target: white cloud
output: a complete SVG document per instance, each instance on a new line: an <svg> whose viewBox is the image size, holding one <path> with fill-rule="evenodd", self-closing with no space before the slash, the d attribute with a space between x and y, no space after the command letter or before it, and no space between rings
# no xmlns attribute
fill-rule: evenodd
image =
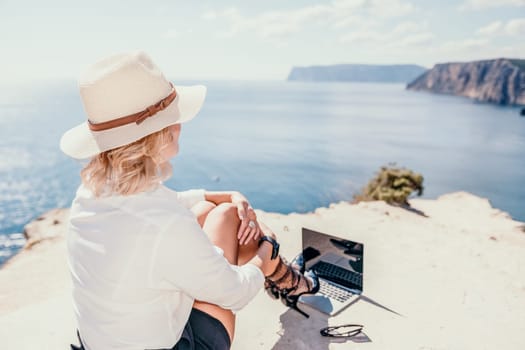
<svg viewBox="0 0 525 350"><path fill-rule="evenodd" d="M391 17L398 17L405 16L412 13L416 10L415 6L408 2L403 1L399 0L373 0L371 3L370 14L377 16L386 18Z"/></svg>
<svg viewBox="0 0 525 350"><path fill-rule="evenodd" d="M522 40L523 40L523 36L525 36L525 18L520 18L518 19L514 19L509 21L505 27L505 31L508 35L515 36L522 36Z"/></svg>
<svg viewBox="0 0 525 350"><path fill-rule="evenodd" d="M334 28L342 28L358 26L362 24L363 23L363 19L361 17L357 16L347 16L347 17L337 20L336 20L332 26Z"/></svg>
<svg viewBox="0 0 525 350"><path fill-rule="evenodd" d="M525 54L525 44L521 43L503 46L496 44L491 44L487 38L478 38L474 39L470 39L450 41L439 45L433 45L426 48L424 52L426 57L439 61L436 63L475 61L487 59L493 59L501 57L523 57Z"/></svg>
<svg viewBox="0 0 525 350"><path fill-rule="evenodd" d="M324 5L314 5L316 6L311 6L299 9L291 12L292 21L301 22L305 22L310 20L314 20L322 18L323 16L330 15L334 10L328 6Z"/></svg>
<svg viewBox="0 0 525 350"><path fill-rule="evenodd" d="M376 44L380 42L384 41L385 36L382 32L366 31L356 31L351 33L344 35L340 38L340 43L355 43Z"/></svg>
<svg viewBox="0 0 525 350"><path fill-rule="evenodd" d="M248 31L254 31L262 38L280 37L298 31L307 23L325 20L326 15L331 14L331 9L323 5L316 5L301 8L296 10L284 11L275 11L265 12L259 15L251 17L243 16L238 9L232 8L219 12L208 12L203 14L202 18L208 20L224 19L229 22L230 26L229 30L222 35L231 36Z"/></svg>
<svg viewBox="0 0 525 350"><path fill-rule="evenodd" d="M164 33L164 37L167 38L175 38L179 35L178 31L173 29L169 29Z"/></svg>
<svg viewBox="0 0 525 350"><path fill-rule="evenodd" d="M345 17L350 15L354 15L358 13L375 17L386 18L406 16L416 11L416 7L412 3L402 0L341 0L332 2L332 8L335 16Z"/></svg>
<svg viewBox="0 0 525 350"><path fill-rule="evenodd" d="M423 22L419 23L411 21L398 23L394 28L380 28L376 26L372 26L367 28L359 28L359 29L346 34L340 37L340 43L355 44L359 43L361 44L392 48L405 48L409 46L417 46L430 43L430 41L436 36L427 29L428 25L427 22Z"/></svg>
<svg viewBox="0 0 525 350"><path fill-rule="evenodd" d="M472 39L455 40L446 42L440 45L436 50L447 53L441 56L446 57L455 57L459 55L463 55L468 54L474 56L481 51L485 51L489 45L489 40L486 38L470 38Z"/></svg>
<svg viewBox="0 0 525 350"><path fill-rule="evenodd" d="M404 47L411 46L416 46L428 44L432 41L431 40L436 36L432 33L428 32L422 32L424 33L419 33L407 36L403 38L398 42L396 46Z"/></svg>
<svg viewBox="0 0 525 350"><path fill-rule="evenodd" d="M263 38L279 38L302 30L307 26L317 23L331 24L333 28L353 27L357 25L361 26L368 22L367 26L376 21L369 18L383 18L404 16L415 11L415 6L405 0L336 0L329 4L323 5L315 5L289 10L263 12L255 16L244 16L235 7L222 11L208 11L200 17L205 20L218 20L223 19L229 22L229 30L221 34L231 36L248 31L253 31Z"/></svg>
<svg viewBox="0 0 525 350"><path fill-rule="evenodd" d="M411 21L406 21L408 22L403 22L398 24L392 31L392 33L401 35L404 34L408 34L415 33L422 30L424 28L423 27L427 28L427 24L426 22L422 23L418 23Z"/></svg>
<svg viewBox="0 0 525 350"><path fill-rule="evenodd" d="M510 6L518 7L525 6L525 0L466 0L460 7L461 10L480 10L490 8Z"/></svg>
<svg viewBox="0 0 525 350"><path fill-rule="evenodd" d="M217 18L217 13L214 11L207 11L209 12L205 12L201 17L202 19L209 20L213 20Z"/></svg>
<svg viewBox="0 0 525 350"><path fill-rule="evenodd" d="M502 27L502 22L500 21L495 21L477 30L477 34L487 36L493 35L498 33Z"/></svg>
<svg viewBox="0 0 525 350"><path fill-rule="evenodd" d="M506 22L502 21L494 21L478 29L475 36L471 38L448 41L438 45L427 48L428 54L437 57L442 57L443 61L449 62L456 61L467 61L487 59L492 59L500 57L523 57L525 54L525 41L519 40L512 40L515 44L503 44L512 36L525 36L525 18L517 18Z"/></svg>
<svg viewBox="0 0 525 350"><path fill-rule="evenodd" d="M509 22L505 23L500 21L496 21L489 24L483 27L478 29L476 33L480 36L486 37L490 37L498 35L515 36L521 36L525 35L525 18L518 18L507 21Z"/></svg>
<svg viewBox="0 0 525 350"><path fill-rule="evenodd" d="M333 5L335 8L344 9L348 9L353 10L361 8L367 4L367 0L335 0L337 1L333 1Z"/></svg>

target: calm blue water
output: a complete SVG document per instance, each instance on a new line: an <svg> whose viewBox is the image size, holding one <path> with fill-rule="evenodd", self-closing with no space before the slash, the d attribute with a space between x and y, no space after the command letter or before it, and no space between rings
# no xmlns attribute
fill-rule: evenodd
<svg viewBox="0 0 525 350"><path fill-rule="evenodd" d="M525 222L525 118L519 116L519 109L476 103L463 98L405 91L403 85L354 83L222 82L208 82L208 97L199 117L183 126L180 155L174 161L174 177L168 182L169 186L180 190L200 187L212 190L237 189L246 194L256 208L283 213L309 211L336 201L348 200L371 178L381 165L393 162L424 174L425 198L433 198L452 191L463 190L488 198L494 206L509 212L515 218ZM46 84L30 87L0 87L0 264L20 248L24 241L23 236L11 233L22 232L24 224L51 208L69 206L79 182L80 164L62 155L57 146L61 133L85 119L75 83Z"/></svg>

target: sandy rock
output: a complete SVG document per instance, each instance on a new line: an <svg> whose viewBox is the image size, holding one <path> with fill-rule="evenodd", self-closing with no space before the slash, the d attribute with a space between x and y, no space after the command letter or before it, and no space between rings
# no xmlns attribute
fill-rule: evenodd
<svg viewBox="0 0 525 350"><path fill-rule="evenodd" d="M69 214L69 209L54 209L42 215L25 226L24 231L27 241L23 250L0 267L0 315L23 307L28 304L40 302L47 299L64 290L66 286L70 285L69 274L67 268L66 249L64 236L66 228L64 224Z"/></svg>
<svg viewBox="0 0 525 350"><path fill-rule="evenodd" d="M524 223L513 220L505 213L491 207L489 201L464 192L443 195L436 200L411 199L412 211L379 202L370 202L353 205L342 201L303 215L295 213L287 215L257 211L258 218L275 231L281 243L281 253L288 258L293 258L301 248L301 228L305 227L365 243L364 280L364 293L359 300L333 318L302 306L311 316L308 320L261 291L249 305L238 313L236 335L232 350L257 349L289 350L296 349L336 350L351 349L449 350L490 349L520 350L525 348L525 273L525 240ZM24 251L0 271L0 335L2 349L67 349L70 343L76 343L74 315L70 292L71 287L65 256L65 239L43 241ZM339 325L345 323L360 323L365 326L363 334L358 338L347 341L320 337L319 329L328 325Z"/></svg>
<svg viewBox="0 0 525 350"><path fill-rule="evenodd" d="M54 209L40 216L28 224L24 228L24 234L27 241L25 249L29 249L34 245L44 240L62 238L65 233L65 223L69 214L69 209L59 208L61 209Z"/></svg>

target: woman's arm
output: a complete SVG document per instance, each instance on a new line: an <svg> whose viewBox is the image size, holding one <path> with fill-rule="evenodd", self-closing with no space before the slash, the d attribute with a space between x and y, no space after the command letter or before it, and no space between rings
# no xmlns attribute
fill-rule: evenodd
<svg viewBox="0 0 525 350"><path fill-rule="evenodd" d="M241 223L239 227L238 235L239 242L242 244L246 244L251 240L258 239L263 235L258 223L256 214L245 196L236 191L206 191L204 195L206 201L208 201L218 205L222 203L232 203L236 205L238 213Z"/></svg>
<svg viewBox="0 0 525 350"><path fill-rule="evenodd" d="M185 213L174 213L172 222L164 226L162 231L156 233L155 250L150 254L151 258L150 281L152 288L169 289L177 288L184 291L196 299L212 303L228 309L239 310L251 300L264 284L264 270L258 260L239 266L231 265L224 256L220 254L210 241L208 237L192 216ZM266 244L260 246L267 249Z"/></svg>

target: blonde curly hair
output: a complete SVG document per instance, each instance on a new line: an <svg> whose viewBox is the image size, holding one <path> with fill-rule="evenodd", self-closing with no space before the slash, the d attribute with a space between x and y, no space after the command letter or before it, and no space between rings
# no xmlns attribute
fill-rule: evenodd
<svg viewBox="0 0 525 350"><path fill-rule="evenodd" d="M129 195L155 188L159 183L172 175L172 168L168 159L162 159L162 152L173 140L171 130L167 127L159 131L144 137L130 144L103 152L92 158L90 162L81 170L81 177L83 184L91 190L96 197L114 194Z"/></svg>

